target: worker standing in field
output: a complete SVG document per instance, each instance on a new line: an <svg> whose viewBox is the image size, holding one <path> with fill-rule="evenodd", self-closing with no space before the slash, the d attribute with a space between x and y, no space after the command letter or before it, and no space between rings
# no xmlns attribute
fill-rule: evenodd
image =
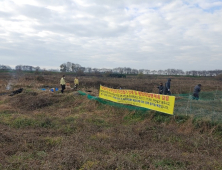
<svg viewBox="0 0 222 170"><path fill-rule="evenodd" d="M160 83L160 86L156 87L159 89L159 94L163 94L164 86L163 88L163 83Z"/></svg>
<svg viewBox="0 0 222 170"><path fill-rule="evenodd" d="M199 100L199 93L201 90L201 84L199 84L194 87L193 98L195 100Z"/></svg>
<svg viewBox="0 0 222 170"><path fill-rule="evenodd" d="M74 82L74 89L76 89L77 91L79 84L79 82L78 77L75 77Z"/></svg>
<svg viewBox="0 0 222 170"><path fill-rule="evenodd" d="M170 87L171 85L171 80L170 77L166 83L165 82L164 94L167 95L171 95Z"/></svg>
<svg viewBox="0 0 222 170"><path fill-rule="evenodd" d="M65 75L63 75L60 81L61 87L62 88L61 92L63 93L65 89L65 83L66 85L65 79Z"/></svg>

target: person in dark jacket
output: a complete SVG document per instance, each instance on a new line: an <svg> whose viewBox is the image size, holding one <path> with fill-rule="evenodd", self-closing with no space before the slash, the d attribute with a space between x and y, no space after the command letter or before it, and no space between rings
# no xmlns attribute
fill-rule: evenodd
<svg viewBox="0 0 222 170"><path fill-rule="evenodd" d="M195 99L198 100L199 100L199 93L201 90L201 84L196 85L194 88L193 97L194 101Z"/></svg>
<svg viewBox="0 0 222 170"><path fill-rule="evenodd" d="M163 94L164 87L162 82L161 84L160 82L160 86L156 87L159 89L159 94Z"/></svg>
<svg viewBox="0 0 222 170"><path fill-rule="evenodd" d="M167 82L165 83L164 94L167 95L171 95L170 87L171 83L171 79L169 78Z"/></svg>

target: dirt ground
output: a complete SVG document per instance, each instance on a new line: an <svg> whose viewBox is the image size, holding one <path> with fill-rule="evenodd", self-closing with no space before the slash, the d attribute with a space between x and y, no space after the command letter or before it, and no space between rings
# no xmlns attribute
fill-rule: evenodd
<svg viewBox="0 0 222 170"><path fill-rule="evenodd" d="M76 91L68 88L63 94L59 91L54 93L47 91L53 87L59 87L60 75L40 75L19 73L21 74L0 74L1 90L1 94L6 93L8 95L0 95L0 169L101 169L193 169L222 169L222 129L220 125L215 125L208 121L200 120L195 120L191 117L187 116L172 116L152 111L134 111L105 105L81 95ZM157 84L161 81L165 81L167 77L151 77L148 79L139 79L132 77L124 79L89 77L80 77L80 89L85 92L97 96L98 94L98 87L100 84L115 88L119 86L139 90L144 88L144 91L155 92ZM210 78L197 78L193 81L192 78L172 77L172 88L176 92L188 92L191 87L200 82L205 85L203 89L207 91L212 90L221 89L221 82ZM12 96L8 96L11 92L21 87L24 88L23 92ZM72 88L74 76L67 75L66 80L71 83ZM5 89L10 81L11 87L10 91ZM43 88L47 89L46 91L40 90Z"/></svg>

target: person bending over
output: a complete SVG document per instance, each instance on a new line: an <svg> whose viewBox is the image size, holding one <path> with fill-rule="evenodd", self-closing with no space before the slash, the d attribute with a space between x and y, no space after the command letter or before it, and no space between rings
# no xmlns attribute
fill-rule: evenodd
<svg viewBox="0 0 222 170"><path fill-rule="evenodd" d="M195 100L199 100L199 93L201 90L201 84L199 84L194 87L193 98Z"/></svg>

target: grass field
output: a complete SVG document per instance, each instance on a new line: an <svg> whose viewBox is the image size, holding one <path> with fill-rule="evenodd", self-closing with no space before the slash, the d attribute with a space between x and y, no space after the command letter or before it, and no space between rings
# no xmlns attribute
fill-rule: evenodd
<svg viewBox="0 0 222 170"><path fill-rule="evenodd" d="M0 95L0 169L108 169L182 169L222 169L222 127L218 116L221 111L221 102L219 93L222 89L221 81L211 77L180 77L176 76L172 77L172 93L178 96L175 107L175 115L173 116L150 110L144 111L130 110L103 104L94 100L90 100L85 96L79 95L76 91L66 90L64 94L58 92L52 93L48 91L42 91L41 88L59 87L59 81L62 74L51 74L45 75L39 74L18 72L6 73L0 73L1 94L6 94L10 92L4 89L10 84L11 90L15 90L21 87L25 89L23 92L14 96ZM144 77L130 76L126 78L89 77L85 76L79 78L81 90L85 92L90 91L91 95L98 96L98 88L100 84L110 87L117 88L120 86L124 88L156 93L159 82L165 82L168 77L162 76L150 76ZM192 93L193 87L200 82L203 86L202 91L201 101L189 101L187 95L183 96L180 94L187 94ZM74 75L67 75L65 79L73 85ZM211 118L213 114L215 121Z"/></svg>

